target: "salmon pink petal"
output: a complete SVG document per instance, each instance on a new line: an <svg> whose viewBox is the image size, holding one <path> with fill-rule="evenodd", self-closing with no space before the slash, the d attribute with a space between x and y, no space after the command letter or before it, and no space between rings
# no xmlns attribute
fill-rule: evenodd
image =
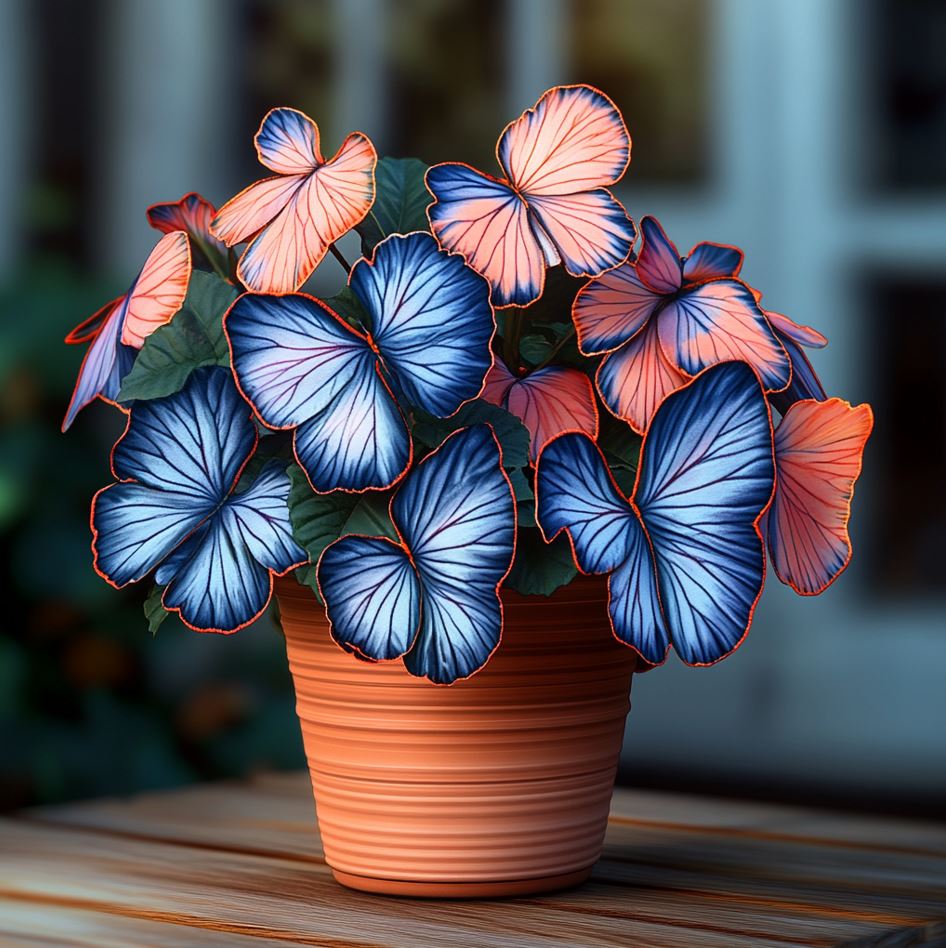
<svg viewBox="0 0 946 948"><path fill-rule="evenodd" d="M439 164L429 170L425 181L436 202L427 208L432 230L443 247L463 253L470 265L490 280L496 307L527 306L542 294L545 267L563 263L572 275L596 275L626 259L636 234L621 204L603 187L620 179L630 158L630 140L619 112L605 95L585 85L550 89L536 105L504 129L496 153L509 180L498 180L461 164Z"/></svg>
<svg viewBox="0 0 946 948"><path fill-rule="evenodd" d="M637 334L662 302L662 296L641 283L633 263L625 263L586 283L577 294L572 311L580 351L587 355L596 355L614 350Z"/></svg>
<svg viewBox="0 0 946 948"><path fill-rule="evenodd" d="M147 210L147 217L150 225L155 229L165 234L177 231L185 231L190 237L210 238L210 225L216 213L214 206L196 192L190 192L176 202L158 203L150 206Z"/></svg>
<svg viewBox="0 0 946 948"><path fill-rule="evenodd" d="M598 434L598 415L591 383L587 376L576 369L558 366L548 366L513 382L506 396L505 407L522 421L530 435L530 457L534 461L541 447L548 441L564 431L573 430L585 433L594 440Z"/></svg>
<svg viewBox="0 0 946 948"><path fill-rule="evenodd" d="M637 262L637 273L642 282L656 293L663 294L673 294L682 286L683 274L680 256L675 245L669 240L660 224L655 218L648 216L641 220L641 230L643 239L640 253Z"/></svg>
<svg viewBox="0 0 946 948"><path fill-rule="evenodd" d="M644 329L618 349L605 357L596 372L596 383L603 401L613 414L626 421L636 431L642 434L649 426L655 412L665 397L685 384L689 377L669 362L659 344L656 322L651 321Z"/></svg>
<svg viewBox="0 0 946 948"><path fill-rule="evenodd" d="M173 229L160 239L126 294L111 301L70 332L65 339L67 344L92 343L82 363L74 392L63 423L63 432L71 426L79 410L97 397L124 409L117 401L123 380L133 366L139 348L153 331L171 320L182 305L187 293L192 267L190 243L186 232Z"/></svg>
<svg viewBox="0 0 946 948"><path fill-rule="evenodd" d="M163 236L152 251L127 296L121 339L122 343L140 349L146 339L154 330L170 321L182 306L188 289L192 267L190 246L186 232L174 231Z"/></svg>
<svg viewBox="0 0 946 948"><path fill-rule="evenodd" d="M480 397L486 401L501 407L505 407L505 399L512 385L516 382L516 378L501 359L495 359L486 377Z"/></svg>
<svg viewBox="0 0 946 948"><path fill-rule="evenodd" d="M575 276L595 276L617 265L625 260L633 247L636 231L623 206L604 188L571 195L529 196L528 203L534 225L547 235L567 271Z"/></svg>
<svg viewBox="0 0 946 948"><path fill-rule="evenodd" d="M497 145L497 156L506 174L517 189L532 196L569 195L615 183L623 174L630 160L630 139L621 114L611 100L601 92L587 85L555 87L546 92L533 107L506 127Z"/></svg>
<svg viewBox="0 0 946 948"><path fill-rule="evenodd" d="M573 430L581 431L596 439L598 432L598 415L592 387L589 378L578 370L559 366L550 366L533 372L521 378L516 378L501 361L497 360L489 372L481 397L485 400L505 408L520 419L530 434L530 457L534 461L543 444L564 431Z"/></svg>
<svg viewBox="0 0 946 948"><path fill-rule="evenodd" d="M774 567L779 579L803 595L816 595L829 586L848 565L852 552L848 529L854 486L861 469L863 452L874 422L869 405L852 406L836 397L823 401L799 400L788 409L775 433L777 485L774 501L767 519L767 536Z"/></svg>
<svg viewBox="0 0 946 948"><path fill-rule="evenodd" d="M266 178L249 186L229 201L217 213L211 225L212 233L229 248L249 239L258 233L296 199L299 191L308 179L308 175L299 174Z"/></svg>
<svg viewBox="0 0 946 948"><path fill-rule="evenodd" d="M823 348L829 342L825 336L813 328L798 324L785 315L771 311L766 311L766 316L775 331L782 336L786 336L799 345L811 348Z"/></svg>
<svg viewBox="0 0 946 948"><path fill-rule="evenodd" d="M767 391L780 391L790 382L791 366L787 353L775 335L748 287L736 280L716 280L686 290L672 300L660 311L657 320L660 343L667 358L679 369L693 376L706 367L723 361L740 360L748 363L759 375Z"/></svg>
<svg viewBox="0 0 946 948"><path fill-rule="evenodd" d="M427 210L433 233L443 248L463 255L470 266L488 280L492 289L492 302L496 307L525 306L535 301L543 291L546 262L558 263L557 253L546 238L544 246L530 223L527 205L507 184L484 175L462 164L446 163L431 167L426 174L426 185L436 201Z"/></svg>
<svg viewBox="0 0 946 948"><path fill-rule="evenodd" d="M249 186L220 209L212 225L212 232L228 246L250 240L236 271L244 285L255 292L278 294L291 293L307 280L332 243L365 218L374 200L377 156L372 143L359 131L348 136L335 156L325 163L319 154L318 129L309 118L291 109L277 109L266 116L257 135L256 142L261 162L281 174Z"/></svg>
<svg viewBox="0 0 946 948"><path fill-rule="evenodd" d="M117 305L122 304L126 296L120 295L107 303L94 313L81 322L72 330L68 333L64 340L65 344L70 345L84 344L93 340L101 332L105 322L112 313Z"/></svg>
<svg viewBox="0 0 946 948"><path fill-rule="evenodd" d="M190 239L196 263L200 262L209 267L215 266L210 256L215 256L219 266L227 261L227 247L211 233L210 226L216 214L214 206L199 194L191 192L176 202L156 204L148 208L147 215L150 225L163 233L170 233L174 231L185 231Z"/></svg>

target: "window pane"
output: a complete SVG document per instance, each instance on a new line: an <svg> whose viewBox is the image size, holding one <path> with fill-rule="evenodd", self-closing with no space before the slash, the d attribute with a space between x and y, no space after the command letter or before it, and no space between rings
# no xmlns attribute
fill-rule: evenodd
<svg viewBox="0 0 946 948"><path fill-rule="evenodd" d="M665 0L658 5L646 0L572 0L569 6L569 81L588 82L600 88L618 104L624 115L635 147L629 173L633 180L679 183L699 182L707 175L709 5L702 0Z"/></svg>
<svg viewBox="0 0 946 948"><path fill-rule="evenodd" d="M876 0L868 66L875 64L878 86L877 90L875 132L870 151L874 152L875 184L883 189L922 190L946 187L946 55L946 5L940 0Z"/></svg>
<svg viewBox="0 0 946 948"><path fill-rule="evenodd" d="M501 131L512 116L505 115L504 4L496 0L478 0L477 4L460 0L432 3L422 0L406 0L393 5L391 29L387 37L389 74L386 92L393 119L385 146L388 154L417 156L429 163L456 159L498 175L494 146Z"/></svg>
<svg viewBox="0 0 946 948"><path fill-rule="evenodd" d="M868 466L876 495L872 566L875 588L896 594L941 593L946 589L943 579L943 539L946 535L946 397L942 373L946 350L946 281L891 276L878 278L868 298L873 309L874 362L872 376L875 388L871 398L877 419L869 448Z"/></svg>

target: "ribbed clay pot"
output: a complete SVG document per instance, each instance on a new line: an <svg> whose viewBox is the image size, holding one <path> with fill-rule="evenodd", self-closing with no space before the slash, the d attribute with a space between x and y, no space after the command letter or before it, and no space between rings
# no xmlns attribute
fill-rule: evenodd
<svg viewBox="0 0 946 948"><path fill-rule="evenodd" d="M332 642L323 609L310 591L289 580L280 581L277 592L326 859L338 881L353 888L389 894L452 897L479 897L533 893L574 885L587 878L601 851L629 701L634 653L614 640L607 620L606 589L603 579L582 577L548 597L527 597L503 590L505 624L501 643L484 670L447 688L408 675L401 662L371 664L357 659Z"/></svg>

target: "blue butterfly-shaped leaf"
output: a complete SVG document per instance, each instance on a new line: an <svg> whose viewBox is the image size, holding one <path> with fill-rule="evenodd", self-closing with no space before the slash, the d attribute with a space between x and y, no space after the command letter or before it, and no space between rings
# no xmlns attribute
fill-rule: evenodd
<svg viewBox="0 0 946 948"><path fill-rule="evenodd" d="M377 245L372 261L361 259L352 270L349 283L371 320L363 333L351 328L322 302L304 294L277 296L246 294L236 301L225 320L236 379L264 423L273 428L294 429L294 450L315 491L385 489L407 470L412 454L410 435L394 395L435 416L446 417L479 393L492 360L490 345L495 326L487 282L463 262L463 257L442 251L430 234L419 232L403 236L394 234Z"/></svg>
<svg viewBox="0 0 946 948"><path fill-rule="evenodd" d="M268 606L273 578L308 560L306 554L293 540L287 505L290 481L280 462L269 462L247 490L235 490L240 473L256 447L257 435L249 408L238 393L226 368L208 367L195 370L182 390L165 398L139 402L131 409L128 428L113 450L112 467L118 482L98 491L92 505L93 550L96 570L116 588L139 580L156 568L156 581L165 586L163 606L179 613L185 624L200 631L230 632L249 624Z"/></svg>
<svg viewBox="0 0 946 948"><path fill-rule="evenodd" d="M479 425L454 432L409 474L391 501L390 515L399 535L399 542L377 537L345 536L326 548L318 564L318 583L335 639L343 646L373 660L389 660L402 656L409 672L442 685L471 675L483 666L500 641L503 614L497 590L511 567L514 552L516 520L513 492L502 467L501 449L489 425Z"/></svg>
<svg viewBox="0 0 946 948"><path fill-rule="evenodd" d="M771 498L774 480L773 439L769 412L758 378L747 364L732 362L706 369L690 383L667 398L654 417L642 446L637 481L630 501L617 489L597 444L583 434L567 433L550 442L539 457L536 479L537 520L548 542L564 529L571 541L578 567L586 573L609 573L609 611L615 634L651 664L664 661L671 642L686 663L700 665L715 662L735 649L747 632L764 580L764 547L758 523Z"/></svg>

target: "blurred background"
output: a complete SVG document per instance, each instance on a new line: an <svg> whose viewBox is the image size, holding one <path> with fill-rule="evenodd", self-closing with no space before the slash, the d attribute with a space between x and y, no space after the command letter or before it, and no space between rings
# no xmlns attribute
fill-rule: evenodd
<svg viewBox="0 0 946 948"><path fill-rule="evenodd" d="M382 154L465 160L491 172L499 130L553 84L586 80L605 90L623 110L634 142L632 166L618 190L632 217L657 213L682 250L705 238L746 248L745 278L765 292L768 306L827 333L832 346L812 357L831 394L873 403L877 420L854 505L854 564L823 597L803 601L772 580L740 655L710 670L688 669L676 661L635 681L621 779L632 784L946 815L946 386L946 6L939 0L243 0L0 0L0 306L0 524L4 610L0 638L0 808L150 788L304 764L282 641L265 621L227 640L187 631L170 618L152 639L142 614L143 590L114 591L92 572L87 511L91 494L108 481L107 450L123 426L117 412L101 404L86 410L66 438L58 428L83 352L61 344L68 329L127 287L157 236L146 224L145 207L196 189L218 204L261 175L250 139L271 105L297 106L318 120L329 155L352 128L368 132ZM330 257L315 276L327 292L336 289L342 273Z"/></svg>

